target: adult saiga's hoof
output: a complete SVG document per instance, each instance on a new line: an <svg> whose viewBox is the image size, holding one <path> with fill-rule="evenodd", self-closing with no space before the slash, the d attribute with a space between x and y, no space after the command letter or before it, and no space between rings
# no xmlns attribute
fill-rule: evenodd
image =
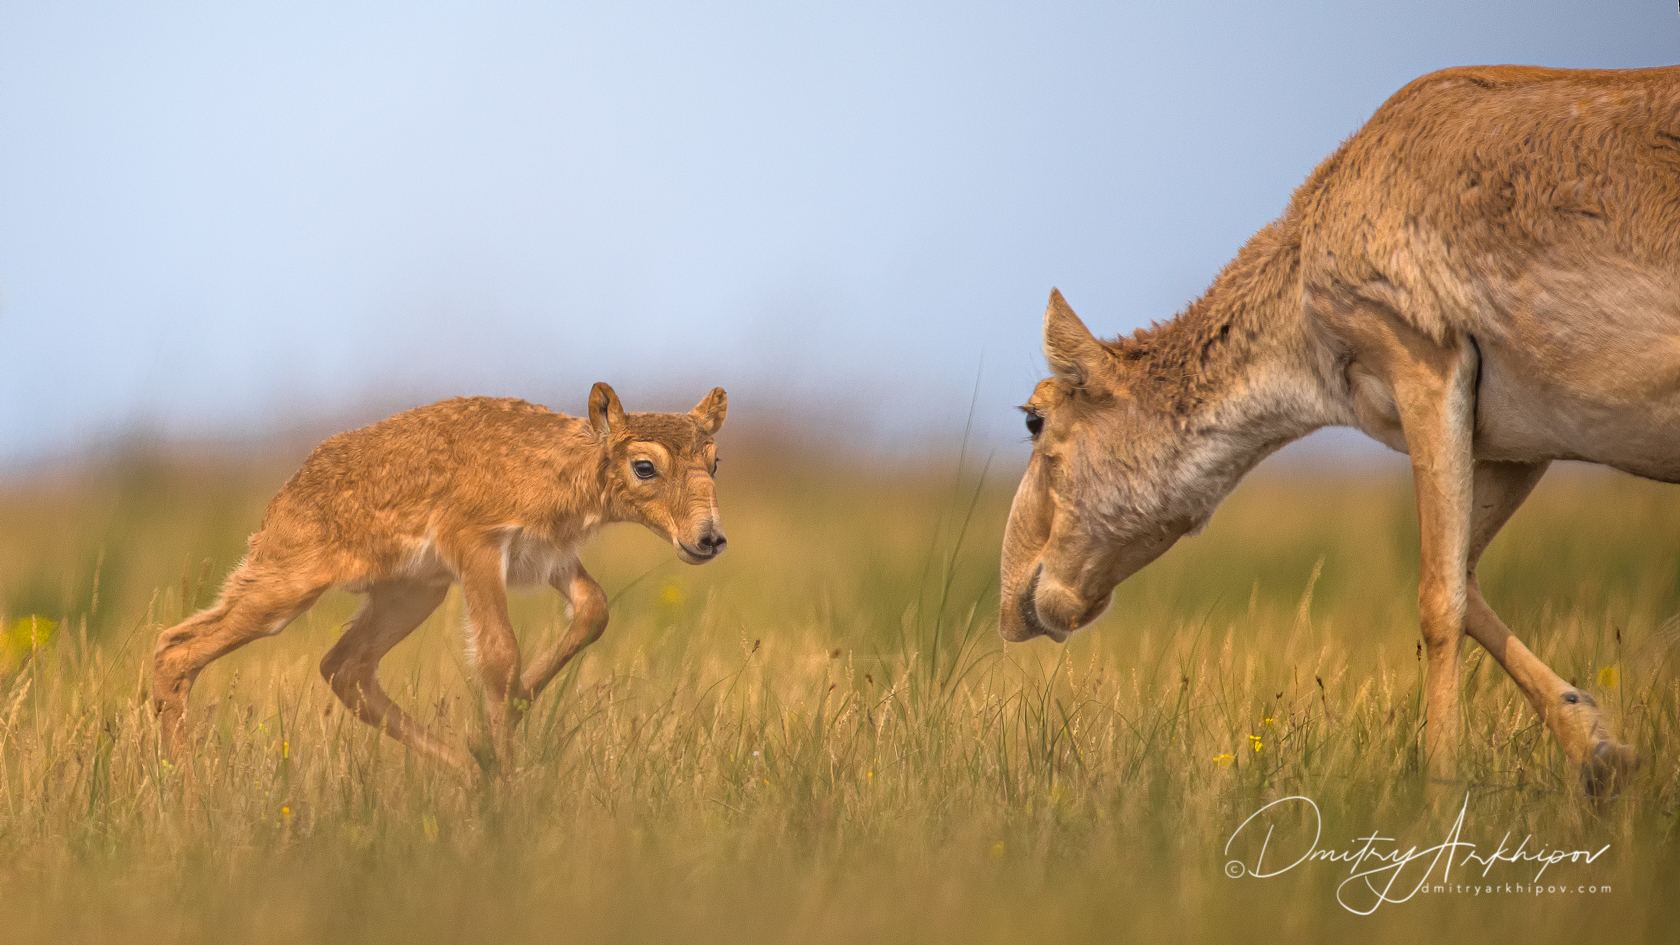
<svg viewBox="0 0 1680 945"><path fill-rule="evenodd" d="M1617 742L1606 740L1597 743L1592 753L1582 767L1581 773L1583 790L1590 797L1601 800L1615 797L1630 786L1640 767L1640 760L1637 754L1630 746Z"/></svg>

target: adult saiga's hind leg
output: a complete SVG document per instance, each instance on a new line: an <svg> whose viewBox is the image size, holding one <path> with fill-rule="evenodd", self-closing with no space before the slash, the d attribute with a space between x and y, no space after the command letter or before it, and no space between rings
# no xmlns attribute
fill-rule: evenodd
<svg viewBox="0 0 1680 945"><path fill-rule="evenodd" d="M1581 767L1583 786L1590 795L1605 796L1614 793L1638 765L1634 751L1612 739L1602 713L1590 695L1564 681L1512 634L1482 597L1475 573L1476 564L1486 547L1543 476L1549 463L1478 462L1475 469L1471 543L1469 553L1467 632L1489 651L1518 685L1531 705L1558 739L1571 761Z"/></svg>
<svg viewBox="0 0 1680 945"><path fill-rule="evenodd" d="M277 634L318 599L331 584L248 561L229 577L216 603L159 634L153 657L152 701L160 719L164 756L178 761L190 690L198 675L210 662L258 638Z"/></svg>
<svg viewBox="0 0 1680 945"><path fill-rule="evenodd" d="M449 584L393 581L374 585L357 614L351 620L341 638L322 660L319 670L340 700L362 720L425 756L463 770L468 770L465 756L436 737L392 701L380 685L376 672L381 659L425 620L445 598Z"/></svg>

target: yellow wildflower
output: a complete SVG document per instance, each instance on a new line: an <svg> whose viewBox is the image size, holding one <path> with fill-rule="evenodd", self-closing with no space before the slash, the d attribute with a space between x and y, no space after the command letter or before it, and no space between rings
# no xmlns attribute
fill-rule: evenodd
<svg viewBox="0 0 1680 945"><path fill-rule="evenodd" d="M28 661L36 650L46 647L52 640L58 626L57 622L38 615L31 615L17 619L9 629L0 630L0 673L10 673L19 669Z"/></svg>

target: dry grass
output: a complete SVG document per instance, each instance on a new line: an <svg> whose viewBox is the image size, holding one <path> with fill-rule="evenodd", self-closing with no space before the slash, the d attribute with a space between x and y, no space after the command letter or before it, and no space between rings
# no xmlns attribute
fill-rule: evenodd
<svg viewBox="0 0 1680 945"><path fill-rule="evenodd" d="M313 668L355 600L331 595L286 633L214 664L194 692L199 741L190 773L162 764L142 697L143 663L157 630L210 599L287 466L135 458L71 476L12 482L0 490L0 626L35 613L63 623L47 646L17 656L0 686L0 940L130 941L621 940L975 941L1308 936L1408 942L1424 937L1673 940L1678 869L1676 614L1680 614L1680 491L1578 469L1553 475L1491 551L1482 575L1490 599L1544 659L1597 692L1646 761L1643 780L1614 804L1585 803L1557 751L1495 664L1467 651L1467 784L1431 788L1420 775L1414 529L1407 481L1391 472L1267 474L1243 487L1207 530L1125 585L1108 617L1070 644L1003 645L995 635L995 555L1013 482L954 475L951 463L825 472L811 465L733 454L719 484L731 551L713 566L685 568L651 537L621 528L586 556L615 603L607 635L528 719L516 772L478 792L416 761L339 710ZM1613 894L1428 895L1357 918L1334 899L1347 867L1315 862L1269 880L1226 877L1224 843L1244 817L1272 799L1300 793L1316 800L1330 847L1377 831L1423 847L1441 842L1469 793L1465 836L1491 847L1507 829L1552 849L1611 849L1594 863L1551 866L1552 880L1612 885ZM388 660L383 679L419 714L466 740L479 718L455 597ZM551 594L517 599L514 618L528 640L554 634L564 620ZM1534 869L1498 864L1492 877L1523 883Z"/></svg>

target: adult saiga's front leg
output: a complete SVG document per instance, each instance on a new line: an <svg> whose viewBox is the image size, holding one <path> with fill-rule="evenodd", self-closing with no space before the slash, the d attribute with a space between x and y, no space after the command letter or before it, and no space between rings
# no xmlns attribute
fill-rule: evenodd
<svg viewBox="0 0 1680 945"><path fill-rule="evenodd" d="M1418 331L1386 308L1370 305L1346 323L1362 367L1382 380L1390 393L1412 466L1420 529L1419 598L1420 629L1427 651L1425 750L1430 776L1447 781L1457 777L1460 718L1460 654L1466 615L1473 464L1472 448L1478 354L1470 338L1460 335L1437 340Z"/></svg>
<svg viewBox="0 0 1680 945"><path fill-rule="evenodd" d="M1583 787L1591 796L1613 795L1639 765L1633 749L1614 740L1599 708L1589 694L1567 683L1525 646L1502 622L1481 595L1474 567L1487 546L1543 475L1549 463L1478 462L1475 468L1472 537L1469 557L1467 630L1501 664L1560 743L1569 759L1580 767Z"/></svg>

